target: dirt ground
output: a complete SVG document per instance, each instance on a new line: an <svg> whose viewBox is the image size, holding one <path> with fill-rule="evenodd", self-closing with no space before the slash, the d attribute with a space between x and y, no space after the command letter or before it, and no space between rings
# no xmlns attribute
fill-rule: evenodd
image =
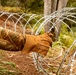
<svg viewBox="0 0 76 75"><path fill-rule="evenodd" d="M36 67L35 66L34 61L31 54L25 55L22 54L21 51L16 52L12 51L10 51L0 50L0 58L1 56L0 61L2 61L11 62L15 64L16 66L16 68L19 73L16 75L45 75L41 72L37 71ZM54 62L51 66L58 66L58 65L59 64ZM45 59L47 62L51 64L53 62L48 61L48 59ZM55 75L55 70L53 74ZM53 70L52 68L51 73ZM44 65L45 67L47 66L45 65ZM57 65L55 65L55 64L56 64Z"/></svg>
<svg viewBox="0 0 76 75"><path fill-rule="evenodd" d="M13 62L16 65L16 68L18 70L19 73L17 75L47 75L42 73L42 72L38 72L37 70L34 63L33 58L32 58L31 54L28 55L24 55L21 53L21 51L18 51L18 52L12 52L12 51L3 51L3 50L0 50L0 56L1 57L0 60L4 61ZM50 58L44 58L44 59L46 62L49 62L47 64L49 64L50 69L49 69L50 73L53 73L49 75L56 75L56 73L59 67L59 64L61 63L62 58L60 57L56 59L55 61L50 61L51 59ZM62 66L63 69L62 72L66 71L64 69L67 66L66 63L64 62L65 64L63 65L63 67ZM73 72L76 73L76 63L73 68L75 68L73 69L74 71ZM69 75L69 69L67 68L68 71L67 72L66 75ZM65 75L63 72L61 75ZM45 64L44 66L46 66ZM73 74L76 75L76 74ZM66 60L65 60L66 61ZM70 68L70 67L69 67ZM48 74L47 74L48 75Z"/></svg>
<svg viewBox="0 0 76 75"><path fill-rule="evenodd" d="M33 60L31 56L27 55L28 56L21 54L20 50L19 52L15 52L5 51L0 52L3 53L1 55L3 56L2 61L7 61L12 62L16 64L16 69L17 67L20 72L21 72L20 75L39 75L37 72L36 68L35 68Z"/></svg>

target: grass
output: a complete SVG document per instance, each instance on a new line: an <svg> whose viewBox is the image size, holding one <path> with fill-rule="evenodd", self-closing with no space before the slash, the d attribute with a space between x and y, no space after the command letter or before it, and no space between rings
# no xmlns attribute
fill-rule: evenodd
<svg viewBox="0 0 76 75"><path fill-rule="evenodd" d="M6 52L4 50L0 50L0 75L18 75L20 73L16 66L16 64L7 60L6 58L5 60L6 55L5 57Z"/></svg>
<svg viewBox="0 0 76 75"><path fill-rule="evenodd" d="M16 7L1 7L0 5L0 10L8 12L22 12L24 11L20 9L22 8Z"/></svg>
<svg viewBox="0 0 76 75"><path fill-rule="evenodd" d="M0 61L0 75L17 75L19 73L16 68L16 65L12 62L4 61Z"/></svg>

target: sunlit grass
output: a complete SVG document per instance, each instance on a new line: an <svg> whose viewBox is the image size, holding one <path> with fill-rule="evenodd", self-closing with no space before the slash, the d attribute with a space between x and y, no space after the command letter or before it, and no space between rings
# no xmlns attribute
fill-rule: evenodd
<svg viewBox="0 0 76 75"><path fill-rule="evenodd" d="M0 10L8 12L22 12L24 11L20 9L22 8L16 7L1 7L0 5Z"/></svg>

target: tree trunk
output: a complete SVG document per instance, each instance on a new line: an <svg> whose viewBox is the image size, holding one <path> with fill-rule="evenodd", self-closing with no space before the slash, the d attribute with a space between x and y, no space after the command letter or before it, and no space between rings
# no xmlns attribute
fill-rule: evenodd
<svg viewBox="0 0 76 75"><path fill-rule="evenodd" d="M57 7L57 0L50 0L52 1L51 4L52 10L51 8L51 13L55 12Z"/></svg>
<svg viewBox="0 0 76 75"><path fill-rule="evenodd" d="M51 0L44 0L44 15L45 17L49 15L51 14L51 9L52 9L51 5L51 3L52 5ZM51 26L49 21L44 27L45 28L45 32L49 32L48 31L50 28ZM45 19L46 19L47 18L45 18Z"/></svg>
<svg viewBox="0 0 76 75"><path fill-rule="evenodd" d="M66 7L67 3L68 0L63 1L65 0L59 0L58 3L57 7L58 5L57 10L61 10L62 8ZM62 23L60 22L58 23L57 23L56 27L58 31L58 33L55 29L55 32L56 40L58 40L58 36L60 35L61 27ZM62 14L60 13L57 15L60 16Z"/></svg>
<svg viewBox="0 0 76 75"><path fill-rule="evenodd" d="M66 5L68 0L44 0L44 16L50 15L52 13L57 10L61 10L62 8L66 7ZM61 25L61 23L58 23L56 26L57 30L58 28L58 33L55 29L55 32L56 40L58 40L58 36L60 35ZM49 22L45 25L44 30L45 28L45 32L49 32L48 31L51 27L50 22ZM60 16L60 15L61 14L57 15ZM53 21L55 21L54 19Z"/></svg>
<svg viewBox="0 0 76 75"><path fill-rule="evenodd" d="M44 16L50 15L51 13L51 0L44 0Z"/></svg>

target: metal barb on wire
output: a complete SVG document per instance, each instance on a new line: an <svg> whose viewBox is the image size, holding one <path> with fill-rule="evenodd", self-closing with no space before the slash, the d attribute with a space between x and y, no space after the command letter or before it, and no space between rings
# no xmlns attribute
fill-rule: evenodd
<svg viewBox="0 0 76 75"><path fill-rule="evenodd" d="M70 68L71 66L70 71L70 75L73 75L73 67L75 63L76 51L75 51L71 58L71 61Z"/></svg>
<svg viewBox="0 0 76 75"><path fill-rule="evenodd" d="M56 74L57 75L61 74L61 69L65 59L66 59L66 57L71 49L74 45L76 42L76 40L75 40L70 47L69 47L64 56L61 63L60 64L60 65Z"/></svg>

